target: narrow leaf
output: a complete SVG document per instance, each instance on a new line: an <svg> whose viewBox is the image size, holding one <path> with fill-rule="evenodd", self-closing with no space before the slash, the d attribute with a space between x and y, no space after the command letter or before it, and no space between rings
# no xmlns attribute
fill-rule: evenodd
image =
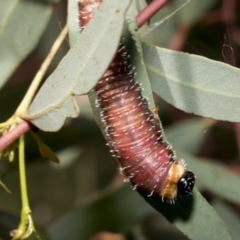
<svg viewBox="0 0 240 240"><path fill-rule="evenodd" d="M184 111L211 118L221 120L236 122L240 121L240 94L240 70L236 68L226 64L208 59L200 56L183 53L143 44L144 59L152 87L153 91L160 96L166 101L176 107Z"/></svg>
<svg viewBox="0 0 240 240"><path fill-rule="evenodd" d="M178 150L178 155L186 160L188 167L196 174L197 178L196 183L203 188L208 190L220 196L225 199L237 204L240 204L240 187L239 189L240 183L240 176L232 172L228 169L222 165L218 163L213 159L195 157L183 151Z"/></svg>
<svg viewBox="0 0 240 240"><path fill-rule="evenodd" d="M33 132L31 132L32 135L34 139L38 146L39 151L42 157L44 158L48 158L53 162L58 163L60 162L56 154L42 141L38 135Z"/></svg>
<svg viewBox="0 0 240 240"><path fill-rule="evenodd" d="M103 191L96 197L80 208L70 213L52 226L49 232L53 240L61 240L72 239L70 240L88 239L96 233L100 231L122 232L128 230L136 224L140 219L148 214L155 212L151 207L147 205L143 199L134 191L131 190L128 184L120 188L110 188Z"/></svg>
<svg viewBox="0 0 240 240"><path fill-rule="evenodd" d="M151 208L147 206L137 194L129 188L129 184L119 189L105 191L97 198L85 205L81 208L69 214L55 224L50 229L50 233L53 239L61 240L66 239L87 239L95 233L103 230L117 232L127 231L143 217L153 212ZM146 200L166 217L171 222L176 226L191 239L196 239L227 240L232 239L231 235L222 220L217 215L215 211L197 191L194 191L194 195L191 197L179 199L174 206L162 202L161 198L146 197Z"/></svg>
<svg viewBox="0 0 240 240"><path fill-rule="evenodd" d="M239 229L240 223L240 218L238 212L232 207L226 203L218 200L214 200L212 204L214 208L224 221L229 227L232 233L233 237L233 239L237 240L239 238L240 234L240 227Z"/></svg>
<svg viewBox="0 0 240 240"><path fill-rule="evenodd" d="M226 226L222 220L208 203L196 189L193 192L193 196L183 198L179 198L174 205L163 203L160 198L155 196L149 197L144 193L141 193L144 197L154 208L161 212L161 213L190 239L200 239L223 240L232 239L231 234Z"/></svg>
<svg viewBox="0 0 240 240"><path fill-rule="evenodd" d="M73 45L77 40L77 39L81 33L80 30L79 21L77 18L78 14L79 16L78 1L74 0L69 0L68 3L68 10L67 21L68 29L69 33L68 33L70 44L70 46L74 46Z"/></svg>
<svg viewBox="0 0 240 240"><path fill-rule="evenodd" d="M36 0L28 1L2 0L0 3L0 66L1 70L0 79L0 89L6 81L16 68L23 59L35 48L42 34L46 27L52 11L52 4L44 4Z"/></svg>
<svg viewBox="0 0 240 240"><path fill-rule="evenodd" d="M129 52L131 65L135 68L135 74L136 72L135 80L140 84L142 91L143 96L148 100L149 107L151 108L155 108L155 104L153 98L151 87L148 77L146 68L144 64L142 48L142 46L139 33L136 31L137 27L136 18L137 14L136 5L137 5L133 0L130 8L129 6L129 9L126 14L126 23L123 35L124 43Z"/></svg>
<svg viewBox="0 0 240 240"><path fill-rule="evenodd" d="M67 117L75 117L78 115L79 111L73 97L74 94L86 94L91 90L103 74L110 62L117 48L122 30L124 18L124 14L129 4L129 0L119 0L113 1L109 0L105 0L86 29L83 32L77 41L60 63L55 71L47 80L38 93L29 109L29 113L32 123L44 131L56 131L60 129L64 123Z"/></svg>

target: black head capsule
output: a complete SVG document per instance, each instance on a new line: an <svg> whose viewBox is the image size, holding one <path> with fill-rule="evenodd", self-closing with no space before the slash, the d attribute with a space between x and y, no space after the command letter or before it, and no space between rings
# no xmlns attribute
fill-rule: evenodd
<svg viewBox="0 0 240 240"><path fill-rule="evenodd" d="M184 196L191 194L192 191L194 187L195 181L195 175L190 171L186 171L183 175L179 180L177 186L177 190L179 195Z"/></svg>

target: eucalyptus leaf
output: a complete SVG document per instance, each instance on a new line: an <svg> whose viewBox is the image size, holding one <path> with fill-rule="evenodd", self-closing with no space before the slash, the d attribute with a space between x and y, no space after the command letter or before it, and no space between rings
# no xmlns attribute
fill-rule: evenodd
<svg viewBox="0 0 240 240"><path fill-rule="evenodd" d="M1 0L0 3L0 66L1 70L0 81L0 89L21 62L36 46L47 25L52 12L52 7L51 3L42 3L36 0L29 1L25 0L18 1L14 0Z"/></svg>
<svg viewBox="0 0 240 240"><path fill-rule="evenodd" d="M229 227L232 233L233 237L234 240L235 240L239 239L240 233L240 227L239 229L240 224L240 220L239 213L238 215L234 208L230 206L226 203L218 200L214 200L212 204L214 208L224 221Z"/></svg>
<svg viewBox="0 0 240 240"><path fill-rule="evenodd" d="M48 158L53 162L58 163L60 162L57 156L52 150L52 149L47 146L36 133L32 132L31 131L32 137L33 137L35 141L38 146L39 151L42 157L44 158Z"/></svg>
<svg viewBox="0 0 240 240"><path fill-rule="evenodd" d="M240 176L232 172L224 166L212 159L196 157L178 149L177 150L178 155L186 160L189 169L190 169L194 172L197 177L196 183L204 189L206 189L219 196L227 200L240 205Z"/></svg>
<svg viewBox="0 0 240 240"><path fill-rule="evenodd" d="M74 0L69 0L68 3L68 9L67 22L69 34L68 34L69 36L70 46L74 46L73 45L77 40L80 34L81 34L80 31L79 20L77 19L77 15L78 17L79 15L78 1Z"/></svg>
<svg viewBox="0 0 240 240"><path fill-rule="evenodd" d="M126 23L123 34L123 41L125 45L127 50L129 51L130 60L130 64L134 67L135 71L135 81L136 81L140 84L142 91L143 96L148 100L149 107L151 108L155 108L155 104L153 98L151 87L148 77L146 69L143 58L142 46L139 33L136 31L137 27L136 19L137 13L137 4L133 1L126 14Z"/></svg>
<svg viewBox="0 0 240 240"><path fill-rule="evenodd" d="M49 230L50 234L53 239L60 240L69 239L73 240L82 239L87 239L95 233L100 231L123 232L129 230L140 219L154 211L133 191L129 188L129 184L119 189L109 189L102 193L97 197L80 208L69 214L53 225ZM215 240L223 240L232 239L231 235L222 220L217 215L215 211L197 191L194 191L194 195L190 197L177 200L175 205L171 205L163 202L159 197L154 198L150 197L146 197L146 200L155 208L159 211L172 223L176 226L186 235L191 239L196 240L208 239Z"/></svg>
<svg viewBox="0 0 240 240"><path fill-rule="evenodd" d="M49 228L49 233L53 240L61 240L72 239L70 240L88 239L96 233L100 231L122 232L128 230L139 221L138 220L147 215L154 212L154 210L144 202L144 201L136 192L131 190L128 184L121 188L116 188L116 187L107 189L91 200L90 200L80 208L68 214Z"/></svg>
<svg viewBox="0 0 240 240"><path fill-rule="evenodd" d="M231 233L229 231L227 227L211 206L207 202L197 190L196 187L193 192L193 196L183 198L179 198L174 205L166 204L161 201L158 196L153 196L149 197L143 192L141 192L146 201L147 201L156 209L161 212L161 213L190 239L197 240L207 239L216 240L223 240L232 239Z"/></svg>
<svg viewBox="0 0 240 240"><path fill-rule="evenodd" d="M32 123L44 131L56 131L60 129L64 123L67 117L76 117L79 113L73 95L87 94L94 86L103 74L107 67L110 63L118 45L122 30L125 12L129 4L130 0L116 0L118 1L105 0L95 15L74 45L60 63L55 71L50 76L41 88L32 103L29 109L29 115Z"/></svg>
<svg viewBox="0 0 240 240"><path fill-rule="evenodd" d="M160 96L166 101L176 107L184 111L211 118L221 120L236 122L240 122L240 70L236 68L226 64L208 59L203 57L165 49L153 46L143 43L144 60L153 91Z"/></svg>

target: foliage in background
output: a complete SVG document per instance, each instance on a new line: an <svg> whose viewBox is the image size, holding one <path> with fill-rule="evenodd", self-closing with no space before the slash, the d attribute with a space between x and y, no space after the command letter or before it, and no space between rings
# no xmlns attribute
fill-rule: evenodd
<svg viewBox="0 0 240 240"><path fill-rule="evenodd" d="M43 239L87 239L98 232L105 231L126 233L126 237L139 234L150 239L159 239L159 235L164 239L186 239L181 233L174 230L128 185L123 186L117 174L117 163L110 155L104 140L94 122L86 98L82 97L76 99L80 106L81 114L79 118L69 121L58 133L48 134L43 132L39 133L42 138L57 153L62 165L57 166L40 159L35 143L30 139L26 142L27 168L30 200L35 220ZM198 118L182 113L156 98L157 104L160 108L160 116L165 126L169 124L166 134L167 138L177 151L178 156L183 157L197 176L197 185L231 230L234 240L240 235L239 230L240 219L239 214L240 197L239 184L239 161L235 138L239 139L239 125L226 122L216 122L206 119ZM159 14L151 21L153 23L170 16L156 29L149 31L151 24L141 31L144 40L152 45L169 46L176 50L176 44L179 34L185 40L182 45L183 51L191 48L195 54L203 55L218 60L222 59L221 55L224 48L224 37L230 27L225 28L226 22L217 19L216 14L220 9L224 11L224 1L192 1L178 12L172 15L185 1L176 0L171 2L161 10ZM215 76L208 74L204 79L203 86L195 89L186 100L187 91L182 93L181 83L173 88L169 85L161 92L164 88L151 80L151 74L156 74L159 78L163 75L158 67L147 61L147 55L143 54L151 83L155 92L177 107L181 98L183 104L181 108L185 111L191 112L197 109L204 110L211 105L211 93L208 98L202 97L206 104L202 105L200 97L211 88L219 97L218 104L223 107L224 120L239 121L238 95L239 89L239 70L219 63L223 72L225 67L229 71L224 75L218 69ZM26 8L20 4L15 6L16 10L7 16L10 20L19 17L14 22L13 27L7 25L1 28L0 43L0 63L9 58L8 65L1 66L2 72L0 83L4 84L10 75L14 73L15 69L36 45L41 36L41 31L31 25L44 29L47 25L51 9L48 1L33 1L32 7L38 12L39 5L46 14L40 14L43 19L35 23L36 14L25 14ZM219 228L223 228L220 222L216 224L216 218L205 209L190 209L198 201L203 201L197 192L192 199L183 202L191 211L188 219L181 219L181 215L173 215L177 206L167 206L160 203L158 207L162 208L169 219L193 239L206 239L201 233L216 239L229 239L227 231L220 238ZM19 195L17 166L15 162L11 163L1 160L1 177L13 194L9 195L1 188L0 209L0 236L6 240L9 229L16 228L20 202ZM8 84L1 90L0 99L0 120L5 120L14 111L25 92L27 81L33 78L31 71L32 66L48 38L48 33L42 40L37 49L19 68ZM185 80L193 68L185 66L186 60L177 68ZM16 28L23 34L28 22L29 26L27 36L35 37L22 42L20 38L16 37ZM229 36L233 39L232 47L236 56L239 49L239 39L235 36L238 32ZM53 13L64 19L61 12L67 7L63 1ZM6 19L6 6L0 8L0 19ZM202 222L194 222L194 214L203 214ZM153 53L148 45L144 45L144 50L153 57ZM169 68L169 74L174 70L172 60L164 69ZM213 104L209 112L215 111L220 114L222 109L215 109ZM194 232L187 227L194 225L199 229ZM194 80L194 75L207 73L195 71L192 76ZM51 19L58 29L57 19ZM237 14L235 24L240 21ZM4 1L0 4L5 4L12 1ZM30 1L21 1L26 5ZM168 75L170 80L176 78ZM1 42L10 45L5 47ZM174 123L181 119L182 123ZM205 231L208 227L212 232ZM237 67L239 62L235 59ZM20 49L21 53L15 50ZM199 94L196 89L200 89Z"/></svg>

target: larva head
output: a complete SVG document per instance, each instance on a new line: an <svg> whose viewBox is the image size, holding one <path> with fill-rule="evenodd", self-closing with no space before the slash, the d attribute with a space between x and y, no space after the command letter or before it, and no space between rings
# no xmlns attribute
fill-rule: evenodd
<svg viewBox="0 0 240 240"><path fill-rule="evenodd" d="M195 178L194 174L190 171L186 171L186 167L184 161L175 161L171 166L170 171L169 169L168 177L164 185L163 191L161 192L161 196L165 199L170 201L175 199L178 196L185 196L191 194L192 191L195 183Z"/></svg>
<svg viewBox="0 0 240 240"><path fill-rule="evenodd" d="M179 180L177 185L178 193L179 195L184 196L191 194L192 191L195 183L195 175L190 171L186 171Z"/></svg>

